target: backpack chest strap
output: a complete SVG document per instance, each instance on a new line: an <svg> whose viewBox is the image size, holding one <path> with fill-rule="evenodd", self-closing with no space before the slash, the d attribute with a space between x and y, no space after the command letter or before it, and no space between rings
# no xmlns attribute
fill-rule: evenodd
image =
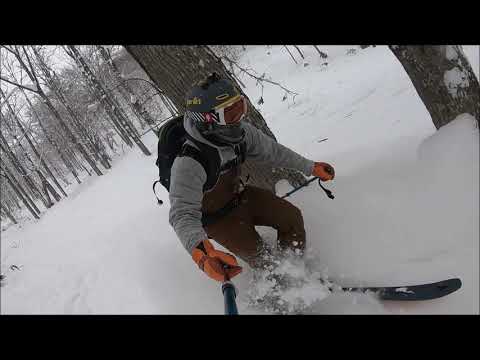
<svg viewBox="0 0 480 360"><path fill-rule="evenodd" d="M246 151L246 146L245 142L242 142L241 144L234 147L234 150L236 157L222 165L220 169L221 172L227 170L231 169L240 165L245 161Z"/></svg>

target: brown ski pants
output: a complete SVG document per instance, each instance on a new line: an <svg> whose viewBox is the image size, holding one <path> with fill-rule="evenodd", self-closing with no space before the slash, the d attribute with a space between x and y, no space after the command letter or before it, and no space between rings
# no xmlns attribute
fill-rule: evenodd
<svg viewBox="0 0 480 360"><path fill-rule="evenodd" d="M205 227L208 236L248 263L252 267L262 266L263 262L260 258L265 248L262 238L255 229L255 225L272 227L277 230L278 249L304 250L306 238L303 219L301 212L296 206L268 191L257 187L246 186L239 205L229 213L216 222Z"/></svg>

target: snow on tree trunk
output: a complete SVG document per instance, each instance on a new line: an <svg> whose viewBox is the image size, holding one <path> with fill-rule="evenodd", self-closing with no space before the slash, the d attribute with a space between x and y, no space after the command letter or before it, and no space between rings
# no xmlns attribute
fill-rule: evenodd
<svg viewBox="0 0 480 360"><path fill-rule="evenodd" d="M480 99L480 90L478 80L473 72L470 64L460 46L456 45L428 46L418 46L390 45L389 47L407 72L416 90L430 114L434 125L438 129L453 120L462 113L468 113L475 117L478 126L480 115L479 107Z"/></svg>
<svg viewBox="0 0 480 360"><path fill-rule="evenodd" d="M185 96L194 84L213 72L230 79L236 86L239 92L243 94L249 103L249 109L246 119L253 125L272 138L276 140L262 116L252 104L239 85L218 57L206 46L181 46L125 45L126 49L139 64L150 78L167 96L182 114L185 110ZM299 172L288 169L274 169L266 166L261 167L247 160L243 166L243 174L250 174L252 184L275 192L275 183L281 179L287 179L291 185L296 186L304 182L304 177Z"/></svg>

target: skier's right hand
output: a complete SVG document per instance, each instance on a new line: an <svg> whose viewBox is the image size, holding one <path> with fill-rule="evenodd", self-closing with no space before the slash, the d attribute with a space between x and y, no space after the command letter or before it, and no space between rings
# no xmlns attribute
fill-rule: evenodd
<svg viewBox="0 0 480 360"><path fill-rule="evenodd" d="M242 269L233 255L215 249L208 239L201 242L192 252L192 258L202 271L203 271L211 278L217 281L223 282L241 273Z"/></svg>
<svg viewBox="0 0 480 360"><path fill-rule="evenodd" d="M330 164L323 162L315 162L314 167L312 173L313 176L320 178L320 180L325 181L333 180L335 176L335 172L334 168Z"/></svg>

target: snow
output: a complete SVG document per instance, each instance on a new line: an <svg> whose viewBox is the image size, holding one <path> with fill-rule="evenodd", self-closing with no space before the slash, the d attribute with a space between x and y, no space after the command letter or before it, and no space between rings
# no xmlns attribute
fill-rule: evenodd
<svg viewBox="0 0 480 360"><path fill-rule="evenodd" d="M444 82L448 89L450 94L455 98L458 94L459 89L468 87L469 85L468 76L466 72L465 72L460 68L456 66L451 69L444 72Z"/></svg>
<svg viewBox="0 0 480 360"><path fill-rule="evenodd" d="M463 51L470 63L473 71L478 79L479 79L480 64L479 59L480 61L480 56L479 52L480 50L478 45L475 46L471 45L463 45L462 48Z"/></svg>
<svg viewBox="0 0 480 360"><path fill-rule="evenodd" d="M90 111L94 111L98 108L99 104L98 102L94 102L96 103L92 103L87 106L87 112Z"/></svg>
<svg viewBox="0 0 480 360"><path fill-rule="evenodd" d="M478 131L471 116L465 113L438 131L402 67L386 46L371 47L346 55L354 46L319 46L329 55L327 67L312 46L300 46L310 66L296 65L282 47L251 46L240 57L241 66L251 67L301 95L282 101L284 90L266 83L263 92L264 104L258 107L280 142L313 160L330 162L336 169L336 180L323 184L335 194L335 200L327 198L316 182L290 196L288 200L302 209L307 233L307 251L303 262L294 256L281 261L273 272L288 275L302 283L279 294L279 299L291 309L316 314L479 314L479 188ZM223 314L221 286L200 271L182 247L168 221L168 201L159 207L150 187L157 175L154 156L146 157L136 148L115 159L112 169L100 177L92 177L69 189L69 196L44 213L40 220L28 219L1 232L1 271L7 278L1 289L1 312L11 314ZM380 302L371 295L337 293L329 294L317 279L327 277L345 286L404 286L458 277L464 282L460 290L443 298L424 302ZM232 280L238 291L238 307L241 314L267 313L247 306L251 297L267 295L275 285L266 276L252 285L253 272L245 266L243 273ZM247 87L245 91L252 100L258 98L262 90L255 80L239 75ZM268 242L274 242L275 231L259 226L259 231ZM143 140L155 155L155 136L147 133ZM466 50L472 65L478 62L478 47ZM281 195L292 189L284 180L277 184L277 193ZM165 200L168 194L159 188L159 197Z"/></svg>
<svg viewBox="0 0 480 360"><path fill-rule="evenodd" d="M451 61L456 60L458 59L458 55L455 46L450 45L446 45L445 47L446 51L446 58Z"/></svg>
<svg viewBox="0 0 480 360"><path fill-rule="evenodd" d="M409 293L414 293L414 292L410 290L409 291L407 287L402 287L395 289L396 292Z"/></svg>

